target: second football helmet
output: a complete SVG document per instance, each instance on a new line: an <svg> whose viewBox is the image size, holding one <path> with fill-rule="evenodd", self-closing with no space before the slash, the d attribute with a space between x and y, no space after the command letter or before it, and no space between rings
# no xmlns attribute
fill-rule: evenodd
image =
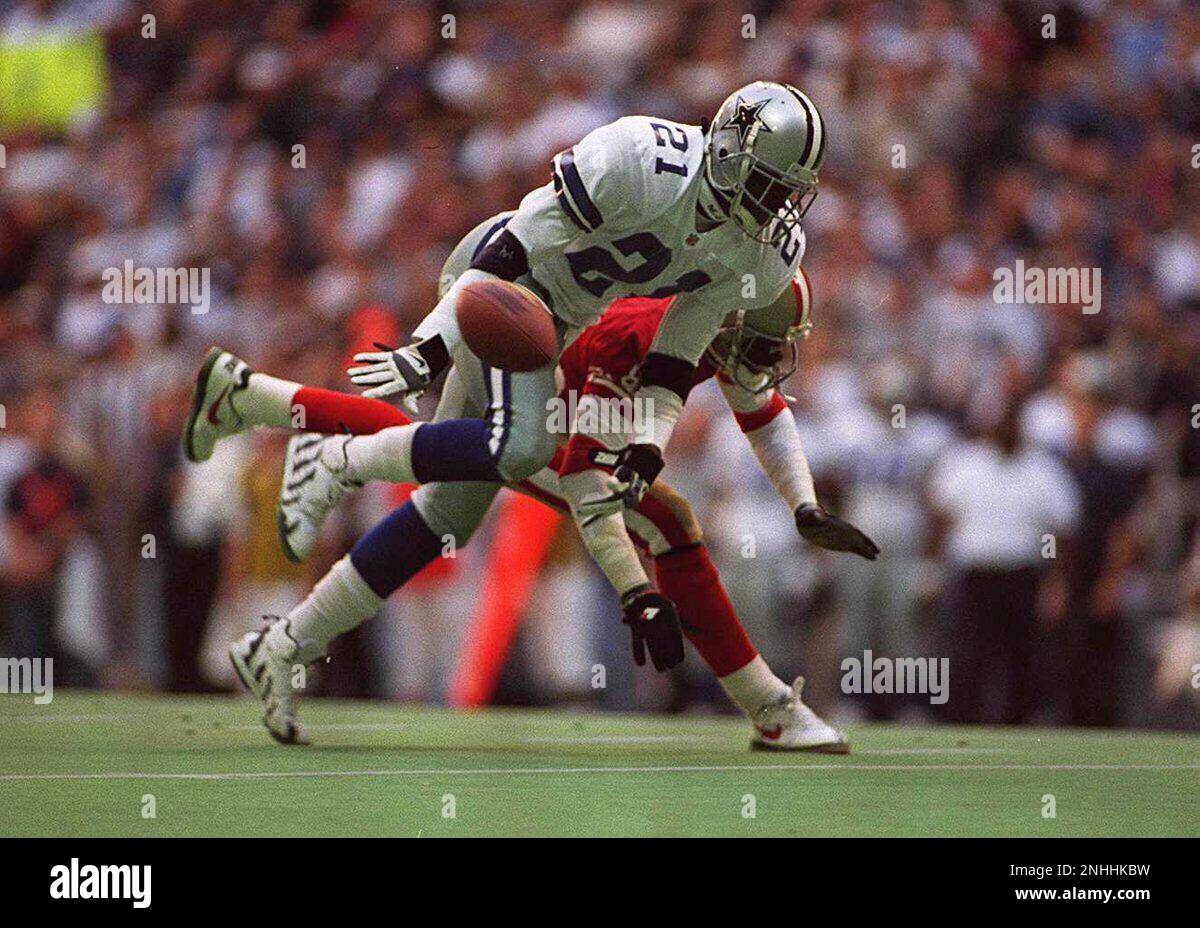
<svg viewBox="0 0 1200 928"><path fill-rule="evenodd" d="M726 377L752 393L762 393L779 385L796 370L798 363L797 343L808 335L811 328L812 289L804 270L798 267L789 287L774 301L766 306L732 315L728 325L722 328L707 349L706 359Z"/></svg>

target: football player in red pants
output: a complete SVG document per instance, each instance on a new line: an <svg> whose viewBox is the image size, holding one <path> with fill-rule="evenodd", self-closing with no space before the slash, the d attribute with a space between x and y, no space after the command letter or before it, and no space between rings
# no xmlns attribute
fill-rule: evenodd
<svg viewBox="0 0 1200 928"><path fill-rule="evenodd" d="M667 669L683 658L669 626L681 627L732 699L754 723L753 747L845 753L850 748L843 735L822 721L802 702L799 679L790 687L772 672L746 636L705 548L700 528L686 500L659 480L629 509L617 495L606 494L616 455L639 426L630 401L636 387L638 366L649 350L659 321L671 299L632 298L615 302L599 323L585 331L562 357L564 420L570 433L549 467L512 487L574 517L588 549L621 597L637 663L644 664L647 650L657 669ZM695 374L697 383L715 375L762 467L794 513L799 533L813 544L874 559L878 549L862 532L819 508L793 418L776 386L794 370L796 341L808 331L811 287L801 270L783 297L747 318L734 317L714 342ZM402 412L381 401L307 387L255 372L230 354L215 349L198 381L198 396L219 396L211 417L199 402L184 434L189 457L207 456L215 440L254 425L289 426L298 407L304 410L307 431L290 442L281 497L281 538L292 557L306 557L316 536L305 534L302 546L287 528L289 508L305 502L288 488L317 482L328 455L327 436L369 434L410 422ZM309 611L326 619L332 597L321 590L326 578L296 611L301 622ZM377 610L379 599L368 590L358 589L360 619L339 629L343 632ZM291 716L282 740L307 740ZM263 636L256 631L234 646L252 652ZM638 548L653 560L654 582L645 574ZM593 501L607 497L610 503L597 507Z"/></svg>

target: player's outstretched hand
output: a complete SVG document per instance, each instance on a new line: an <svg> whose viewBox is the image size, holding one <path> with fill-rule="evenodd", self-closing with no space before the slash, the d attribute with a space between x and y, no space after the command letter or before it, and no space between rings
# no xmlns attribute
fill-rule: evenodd
<svg viewBox="0 0 1200 928"><path fill-rule="evenodd" d="M605 450L596 450L591 453L592 464L615 468L607 478L605 495L585 500L578 506L584 527L596 519L624 509L636 509L647 491L663 468L664 464L661 453L657 447L651 444L629 444L616 453Z"/></svg>
<svg viewBox="0 0 1200 928"><path fill-rule="evenodd" d="M651 588L645 586L628 592L622 600L624 614L623 621L631 629L633 658L638 666L645 666L647 649L656 671L668 670L684 660L683 636L680 623L674 602Z"/></svg>
<svg viewBox="0 0 1200 928"><path fill-rule="evenodd" d="M359 366L348 368L347 373L355 385L364 388L363 396L371 398L380 398L400 393L407 408L416 415L416 400L432 379L429 366L414 346L406 346L394 350L378 344L380 351L359 353L354 356L354 360Z"/></svg>
<svg viewBox="0 0 1200 928"><path fill-rule="evenodd" d="M804 504L797 508L795 515L796 526L801 536L810 543L829 550L854 553L868 560L875 560L880 551L877 545L863 532L851 524L825 511L822 507L812 504Z"/></svg>

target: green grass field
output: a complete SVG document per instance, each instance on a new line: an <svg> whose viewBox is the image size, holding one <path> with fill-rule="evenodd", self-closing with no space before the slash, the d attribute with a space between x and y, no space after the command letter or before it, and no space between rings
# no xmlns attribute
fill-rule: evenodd
<svg viewBox="0 0 1200 928"><path fill-rule="evenodd" d="M35 707L30 696L0 696L0 836L364 835L395 836L512 835L999 835L1200 835L1200 736L870 725L850 730L855 752L845 757L748 752L748 727L738 719L639 717L501 709L465 714L384 704L308 700L303 709L316 744L308 749L275 746L257 723L256 704L241 698L176 698L59 693L50 705ZM1054 796L1056 818L1042 817L1044 795Z"/></svg>

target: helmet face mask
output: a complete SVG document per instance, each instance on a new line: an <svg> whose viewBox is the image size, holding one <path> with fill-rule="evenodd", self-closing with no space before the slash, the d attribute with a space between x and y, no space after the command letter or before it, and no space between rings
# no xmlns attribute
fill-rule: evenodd
<svg viewBox="0 0 1200 928"><path fill-rule="evenodd" d="M760 333L739 322L721 330L711 343L706 353L709 361L721 373L744 390L756 395L766 392L778 386L794 373L798 365L797 339L807 334L808 326L796 326L789 330L788 335L782 339Z"/></svg>
<svg viewBox="0 0 1200 928"><path fill-rule="evenodd" d="M798 226L817 195L817 179L815 175L805 178L789 178L781 176L762 163L758 163L752 154L744 153L735 157L751 159L751 163L739 190L731 199L730 216L748 236L757 241L768 243L784 236Z"/></svg>

